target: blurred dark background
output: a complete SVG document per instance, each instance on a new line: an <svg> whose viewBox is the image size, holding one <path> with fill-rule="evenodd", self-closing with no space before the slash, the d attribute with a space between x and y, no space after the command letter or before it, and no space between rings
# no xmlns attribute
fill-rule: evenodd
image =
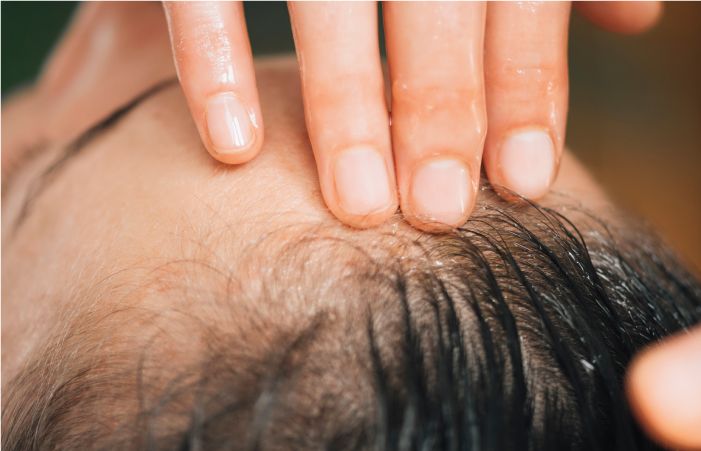
<svg viewBox="0 0 701 451"><path fill-rule="evenodd" d="M645 218L700 272L701 268L701 3L668 3L661 23L650 32L639 36L618 36L599 30L575 14L572 20L570 40L570 108L567 143L586 164L619 204ZM32 80L75 9L76 3L31 2L13 3L3 2L1 7L2 25L2 93ZM258 2L244 4L254 53L261 54L294 51L285 3Z"/></svg>

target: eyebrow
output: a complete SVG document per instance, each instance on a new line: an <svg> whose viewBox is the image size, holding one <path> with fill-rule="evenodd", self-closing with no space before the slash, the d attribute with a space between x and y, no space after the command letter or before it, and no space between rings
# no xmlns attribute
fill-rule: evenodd
<svg viewBox="0 0 701 451"><path fill-rule="evenodd" d="M160 81L119 107L103 119L89 128L66 146L58 157L37 177L31 183L26 195L19 213L12 226L9 236L13 236L29 215L36 199L49 187L56 181L60 172L96 138L109 131L127 115L146 100L177 83L177 78L173 77Z"/></svg>

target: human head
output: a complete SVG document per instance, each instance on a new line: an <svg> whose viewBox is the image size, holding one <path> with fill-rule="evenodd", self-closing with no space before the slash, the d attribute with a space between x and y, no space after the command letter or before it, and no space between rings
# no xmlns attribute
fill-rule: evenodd
<svg viewBox="0 0 701 451"><path fill-rule="evenodd" d="M474 217L463 229L447 235L422 235L398 221L378 230L358 231L343 228L323 209L305 136L293 64L284 59L260 62L258 76L269 126L267 146L256 162L230 169L212 162L200 148L181 96L173 81L158 85L71 143L35 147L34 158L16 149L24 168L11 173L3 197L3 442L10 448L111 448L115 447L268 448L447 447L457 441L476 449L549 448L645 447L649 445L631 421L621 390L622 373L633 353L647 343L698 321L701 294L698 284L652 236L616 212L578 164L567 156L556 192L540 204L503 205L487 185Z"/></svg>

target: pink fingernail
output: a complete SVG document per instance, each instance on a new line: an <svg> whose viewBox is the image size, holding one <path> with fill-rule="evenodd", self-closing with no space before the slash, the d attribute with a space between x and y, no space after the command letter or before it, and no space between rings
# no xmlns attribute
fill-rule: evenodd
<svg viewBox="0 0 701 451"><path fill-rule="evenodd" d="M249 114L239 99L233 93L221 93L209 98L206 107L206 122L211 141L218 153L232 153L237 152L249 146L254 138L254 131Z"/></svg>
<svg viewBox="0 0 701 451"><path fill-rule="evenodd" d="M415 214L425 220L433 221L452 226L460 226L465 220L467 210L472 201L472 191L470 185L470 175L468 169L462 162L452 159L443 159L428 162L419 167L413 177L411 195Z"/></svg>
<svg viewBox="0 0 701 451"><path fill-rule="evenodd" d="M383 210L391 204L391 191L385 161L381 154L376 150L370 147L356 147L342 152L336 159L334 170L335 183L340 205L345 212L354 215L366 215Z"/></svg>
<svg viewBox="0 0 701 451"><path fill-rule="evenodd" d="M554 178L555 164L555 152L553 143L548 133L542 130L526 130L511 134L505 139L499 152L500 165L505 187L528 199L536 199L546 194Z"/></svg>

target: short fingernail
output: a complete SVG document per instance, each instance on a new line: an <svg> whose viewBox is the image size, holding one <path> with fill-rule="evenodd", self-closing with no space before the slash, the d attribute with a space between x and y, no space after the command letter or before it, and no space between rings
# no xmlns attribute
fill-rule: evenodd
<svg viewBox="0 0 701 451"><path fill-rule="evenodd" d="M250 145L254 137L254 132L250 117L246 109L239 99L233 93L221 93L209 98L206 107L206 121L210 139L217 152L224 153L234 153L246 148Z"/></svg>
<svg viewBox="0 0 701 451"><path fill-rule="evenodd" d="M549 134L542 130L526 130L513 133L504 140L499 155L501 171L505 187L528 199L535 199L544 195L552 184L555 168L555 153L554 146Z"/></svg>
<svg viewBox="0 0 701 451"><path fill-rule="evenodd" d="M336 159L334 170L335 184L340 206L346 213L354 215L366 215L383 210L391 204L391 191L385 161L381 154L372 147L357 147L343 151Z"/></svg>
<svg viewBox="0 0 701 451"><path fill-rule="evenodd" d="M472 201L472 194L469 170L462 162L452 159L442 159L427 162L418 168L414 174L411 191L414 213L423 220L433 221L452 226L459 226L464 222L467 210Z"/></svg>

